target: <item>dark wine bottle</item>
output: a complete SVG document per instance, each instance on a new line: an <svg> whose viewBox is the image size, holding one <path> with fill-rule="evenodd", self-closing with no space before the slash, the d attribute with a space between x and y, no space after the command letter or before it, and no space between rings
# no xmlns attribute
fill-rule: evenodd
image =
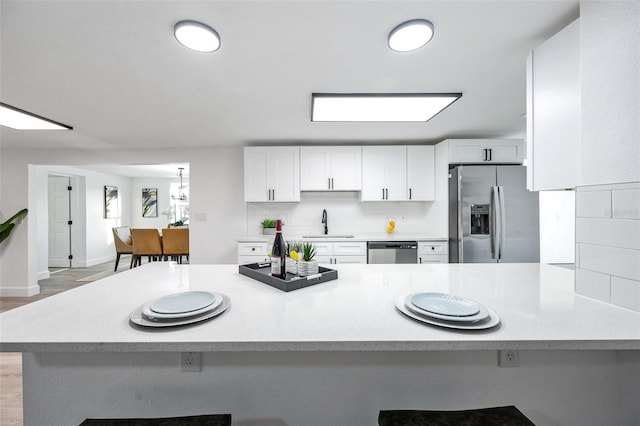
<svg viewBox="0 0 640 426"><path fill-rule="evenodd" d="M285 279L286 275L286 246L282 234L282 222L278 219L276 222L276 233L271 253L271 275L278 278Z"/></svg>

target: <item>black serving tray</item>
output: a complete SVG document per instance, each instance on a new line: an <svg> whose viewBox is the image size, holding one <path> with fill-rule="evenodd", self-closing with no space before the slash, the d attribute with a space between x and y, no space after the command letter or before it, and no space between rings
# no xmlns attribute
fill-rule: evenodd
<svg viewBox="0 0 640 426"><path fill-rule="evenodd" d="M311 275L307 277L301 277L293 274L287 273L285 279L278 278L271 275L270 267L270 263L252 263L254 264L239 265L239 273L259 281L283 291L287 292L333 280L338 278L338 271L320 266L318 274Z"/></svg>

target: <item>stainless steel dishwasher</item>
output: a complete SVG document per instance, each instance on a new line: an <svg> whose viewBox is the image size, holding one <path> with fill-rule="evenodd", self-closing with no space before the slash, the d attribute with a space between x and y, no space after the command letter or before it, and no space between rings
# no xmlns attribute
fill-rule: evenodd
<svg viewBox="0 0 640 426"><path fill-rule="evenodd" d="M367 264L398 264L417 263L417 251L418 245L416 241L393 241L381 242L373 241L367 243L368 249Z"/></svg>

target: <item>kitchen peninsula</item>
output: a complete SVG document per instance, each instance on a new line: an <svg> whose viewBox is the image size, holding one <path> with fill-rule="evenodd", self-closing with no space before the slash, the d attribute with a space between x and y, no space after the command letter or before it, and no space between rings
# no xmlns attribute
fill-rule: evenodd
<svg viewBox="0 0 640 426"><path fill-rule="evenodd" d="M0 351L23 352L25 425L54 424L78 424L87 417L156 417L211 413L232 413L235 424L285 425L375 425L379 409L461 409L514 404L536 424L637 424L640 412L636 402L640 396L640 314L575 294L573 270L537 264L330 265L339 273L339 279L286 293L239 274L237 265L178 265L170 262L148 264L1 314L0 319ZM399 296L422 291L453 293L483 303L499 315L501 324L493 329L474 332L443 329L419 323L401 314L393 304ZM162 295L193 290L215 291L229 296L232 308L211 321L164 330L133 328L128 319L135 308ZM202 371L180 371L180 352L202 352ZM498 350L518 350L519 365L512 368L498 367Z"/></svg>

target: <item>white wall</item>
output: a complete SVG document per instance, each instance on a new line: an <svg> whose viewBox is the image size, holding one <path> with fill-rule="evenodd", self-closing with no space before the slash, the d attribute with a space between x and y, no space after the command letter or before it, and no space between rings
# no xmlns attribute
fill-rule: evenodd
<svg viewBox="0 0 640 426"><path fill-rule="evenodd" d="M582 135L581 156L581 185L577 190L576 217L576 293L640 311L640 188L640 25L640 2L581 1L581 68L582 102L581 131Z"/></svg>
<svg viewBox="0 0 640 426"><path fill-rule="evenodd" d="M131 219L129 223L132 228L156 228L160 229L168 227L169 222L167 216L161 215L163 211L170 207L170 184L173 182L179 182L179 178L133 178L131 181L131 196L130 200L131 212ZM142 188L157 188L157 205L158 217L142 217Z"/></svg>
<svg viewBox="0 0 640 426"><path fill-rule="evenodd" d="M581 64L582 96L581 107L582 111L581 124L582 143L581 148L581 184L586 185L631 182L640 182L640 1L581 1Z"/></svg>
<svg viewBox="0 0 640 426"><path fill-rule="evenodd" d="M5 241L0 247L0 296L26 296L38 293L37 283L39 256L38 229L39 217L47 214L47 210L39 208L38 189L43 184L38 180L37 165L143 164L190 163L190 235L191 263L236 263L236 238L246 234L246 205L243 200L243 148L221 148L148 150L116 150L84 151L60 149L2 149L0 176L3 182L11 181L11 186L3 185L0 189L0 212L7 217L27 206L30 211L25 220L15 228L9 241ZM98 201L93 198L99 194L92 192L91 201L87 199L87 214L94 210L102 212L103 205L101 189ZM103 253L87 247L87 259L99 259ZM87 178L87 185L104 185L98 180ZM134 195L123 194L128 201ZM100 234L99 239L107 237Z"/></svg>
<svg viewBox="0 0 640 426"><path fill-rule="evenodd" d="M540 262L552 264L572 264L575 260L575 191L539 191L539 198L540 244Z"/></svg>

